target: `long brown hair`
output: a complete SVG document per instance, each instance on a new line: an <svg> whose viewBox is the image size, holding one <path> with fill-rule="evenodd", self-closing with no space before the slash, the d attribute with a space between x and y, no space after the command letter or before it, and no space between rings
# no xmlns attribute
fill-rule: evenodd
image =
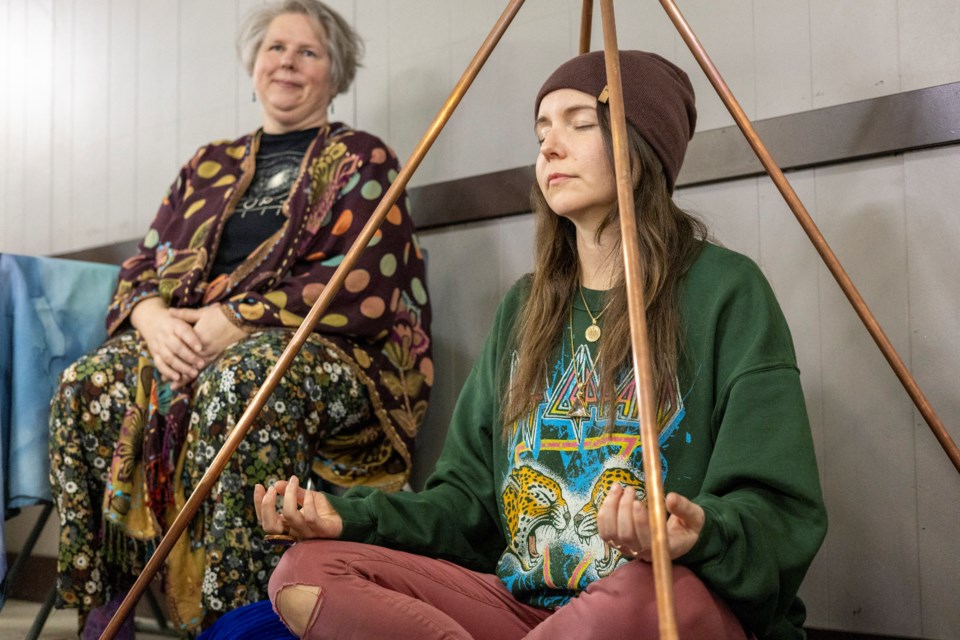
<svg viewBox="0 0 960 640"><path fill-rule="evenodd" d="M633 126L626 124L640 253L643 258L644 295L655 390L659 397L674 384L680 354L682 331L679 304L679 286L681 278L693 262L707 234L706 227L698 220L675 205L667 186L660 160ZM515 335L518 363L504 400L502 414L504 436L509 435L515 422L533 409L542 395L552 359L564 335L570 306L581 279L574 224L550 209L539 187L535 182L531 195L531 205L536 217L535 269L531 279L529 296L518 322ZM614 204L596 231L597 240L610 225L619 232L613 253L615 285L605 293L603 336L600 341L596 366L600 374L602 406L612 407L617 376L630 361L630 333L622 253L620 244L618 207ZM611 168L613 159L608 106L598 103L597 114Z"/></svg>

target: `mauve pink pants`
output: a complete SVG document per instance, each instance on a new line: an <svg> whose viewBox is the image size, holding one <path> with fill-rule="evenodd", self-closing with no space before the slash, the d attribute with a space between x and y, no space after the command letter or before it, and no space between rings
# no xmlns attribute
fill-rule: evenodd
<svg viewBox="0 0 960 640"><path fill-rule="evenodd" d="M495 575L475 572L452 563L372 545L338 541L315 540L298 543L286 552L270 580L269 593L275 604L279 590L295 584L318 586L321 591L303 638L342 640L566 640L655 640L659 639L652 566L636 560L617 568L612 574L591 584L570 603L555 611L528 606L516 600ZM680 639L743 640L748 637L731 611L688 569L674 565L674 595Z"/></svg>

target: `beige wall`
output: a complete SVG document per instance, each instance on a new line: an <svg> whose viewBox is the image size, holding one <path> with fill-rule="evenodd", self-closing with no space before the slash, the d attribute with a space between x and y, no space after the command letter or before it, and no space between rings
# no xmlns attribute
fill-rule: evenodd
<svg viewBox="0 0 960 640"><path fill-rule="evenodd" d="M44 254L134 238L143 232L177 167L200 143L249 130L259 122L248 79L233 59L232 38L237 19L255 0L0 0L0 251ZM812 625L846 630L944 639L960 637L959 478L766 178L678 191L679 203L702 214L722 242L757 259L772 282L794 331L831 520L829 537L803 588ZM960 146L794 173L792 182L955 439L960 440L960 397L957 390L960 247ZM955 0L686 0L680 5L750 118L772 117L960 80L960 3ZM500 2L468 0L340 0L333 2L367 39L367 62L350 94L337 99L333 116L384 136L406 159L502 8ZM576 52L580 3L575 0L529 0L411 183L423 184L533 163L536 150L531 125L533 93L551 69ZM532 221L521 217L424 233L435 310L438 383L420 447L424 461L433 460L453 402L482 340L499 296L531 263ZM699 93L700 131L732 123L654 0L617 2L621 46L654 49L687 69ZM44 551L54 553L55 536L48 532ZM8 529L8 540L15 546L23 531ZM593 42L601 42L597 17Z"/></svg>

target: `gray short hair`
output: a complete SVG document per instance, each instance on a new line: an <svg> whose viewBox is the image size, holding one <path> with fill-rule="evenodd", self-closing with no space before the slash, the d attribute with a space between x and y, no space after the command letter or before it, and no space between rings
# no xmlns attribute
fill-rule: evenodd
<svg viewBox="0 0 960 640"><path fill-rule="evenodd" d="M268 28L273 19L280 15L289 13L305 15L323 26L326 32L328 53L331 59L331 80L335 96L345 92L353 81L363 53L363 42L356 32L343 17L319 0L280 0L255 7L245 18L238 33L236 45L239 56L248 73L252 74L257 53L263 41Z"/></svg>

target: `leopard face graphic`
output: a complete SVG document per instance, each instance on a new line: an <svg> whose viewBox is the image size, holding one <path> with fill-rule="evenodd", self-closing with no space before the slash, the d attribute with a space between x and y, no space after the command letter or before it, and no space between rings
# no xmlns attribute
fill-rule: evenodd
<svg viewBox="0 0 960 640"><path fill-rule="evenodd" d="M538 531L543 527L548 527L560 532L569 524L571 517L560 486L555 480L536 470L526 466L521 466L514 469L508 477L502 495L502 502L510 536L510 550L519 560L525 571L531 570L540 558L540 546L538 542Z"/></svg>
<svg viewBox="0 0 960 640"><path fill-rule="evenodd" d="M591 538L598 537L597 516L598 512L611 487L617 483L625 486L632 486L636 488L638 498L645 499L645 493L642 481L629 469L614 467L605 470L596 481L592 490L590 498L574 517L574 527L577 534L585 543ZM598 573L601 577L610 573L620 559L620 554L603 543L604 551L604 557L596 561L595 566Z"/></svg>

